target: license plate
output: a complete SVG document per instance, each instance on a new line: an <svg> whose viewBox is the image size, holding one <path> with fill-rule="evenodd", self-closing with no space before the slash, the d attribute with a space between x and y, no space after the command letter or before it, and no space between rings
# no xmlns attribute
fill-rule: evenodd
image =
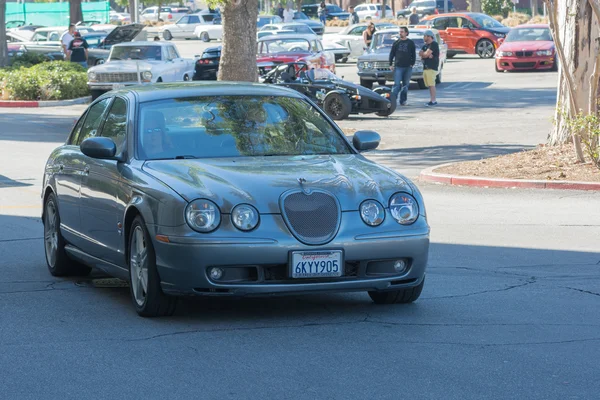
<svg viewBox="0 0 600 400"><path fill-rule="evenodd" d="M124 88L125 86L124 84L116 83L117 84L113 84L113 90L116 90Z"/></svg>
<svg viewBox="0 0 600 400"><path fill-rule="evenodd" d="M332 250L330 251L314 251L292 252L291 263L291 274L292 278L310 278L333 277L340 277L343 273L342 250Z"/></svg>

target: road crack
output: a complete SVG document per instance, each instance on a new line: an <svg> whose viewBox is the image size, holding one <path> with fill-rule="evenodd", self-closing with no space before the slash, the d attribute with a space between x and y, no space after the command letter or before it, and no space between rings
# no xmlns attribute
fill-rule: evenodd
<svg viewBox="0 0 600 400"><path fill-rule="evenodd" d="M533 277L521 284L513 285L500 289L487 290L463 294L446 296L430 297L423 297L422 300L442 299L455 298L459 298L472 296L490 293L493 293L506 291L527 286L531 284L536 283L536 279L537 278Z"/></svg>
<svg viewBox="0 0 600 400"><path fill-rule="evenodd" d="M600 298L600 293L598 293L581 289L569 287L562 287L568 289L575 291L582 292L580 293L590 294L595 296L599 296Z"/></svg>

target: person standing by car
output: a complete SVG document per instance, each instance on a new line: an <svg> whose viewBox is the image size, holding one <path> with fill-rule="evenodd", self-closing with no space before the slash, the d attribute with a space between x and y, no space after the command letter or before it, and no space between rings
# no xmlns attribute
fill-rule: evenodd
<svg viewBox="0 0 600 400"><path fill-rule="evenodd" d="M419 53L424 65L423 77L425 85L429 88L430 94L430 102L425 104L427 106L434 106L438 104L436 98L436 79L439 62L439 44L434 40L434 36L431 30L424 31L424 40L425 44Z"/></svg>
<svg viewBox="0 0 600 400"><path fill-rule="evenodd" d="M389 57L390 69L394 70L394 85L392 91L392 95L394 99L398 99L398 94L400 94L400 105L405 106L407 103L408 90L412 73L412 69L416 61L416 47L413 41L408 38L409 32L408 28L404 27L400 27L399 34L400 38L393 43Z"/></svg>
<svg viewBox="0 0 600 400"><path fill-rule="evenodd" d="M294 18L295 12L292 8L292 6L291 2L288 2L286 8L283 12L283 22L286 23L292 23Z"/></svg>
<svg viewBox="0 0 600 400"><path fill-rule="evenodd" d="M68 30L62 34L62 35L60 39L63 52L66 61L67 59L68 61L68 55L69 53L68 48L71 42L74 38L75 29L75 25L74 24L70 24Z"/></svg>
<svg viewBox="0 0 600 400"><path fill-rule="evenodd" d="M368 26L363 33L363 40L365 45L365 49L369 48L371 44L373 36L375 32L375 26L373 22L370 22Z"/></svg>
<svg viewBox="0 0 600 400"><path fill-rule="evenodd" d="M81 32L75 32L74 38L70 43L68 48L69 56L70 61L81 65L85 68L89 67L87 66L88 53L88 44L86 40L81 37Z"/></svg>
<svg viewBox="0 0 600 400"><path fill-rule="evenodd" d="M350 6L349 11L351 15L350 16L350 25L354 25L359 23L360 21L360 19L358 15L355 11L353 6Z"/></svg>
<svg viewBox="0 0 600 400"><path fill-rule="evenodd" d="M281 3L279 3L278 6L277 10L277 14L283 21L284 15L284 9Z"/></svg>
<svg viewBox="0 0 600 400"><path fill-rule="evenodd" d="M409 25L418 25L419 23L419 17L417 13L417 8L413 6L411 9L411 13L409 17Z"/></svg>
<svg viewBox="0 0 600 400"><path fill-rule="evenodd" d="M327 16L327 10L326 5L324 1L323 0L320 4L318 11L318 15L320 22L324 25L326 24Z"/></svg>

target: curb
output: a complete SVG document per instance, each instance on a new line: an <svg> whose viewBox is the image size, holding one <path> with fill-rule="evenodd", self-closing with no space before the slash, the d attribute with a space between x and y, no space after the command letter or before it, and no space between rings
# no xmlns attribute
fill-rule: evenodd
<svg viewBox="0 0 600 400"><path fill-rule="evenodd" d="M419 181L457 186L463 186L487 188L516 188L539 189L585 190L600 191L600 182L555 181L491 178L467 176L462 176L438 173L434 172L436 169L447 166L452 165L457 163L447 163L428 168L422 171L419 176Z"/></svg>
<svg viewBox="0 0 600 400"><path fill-rule="evenodd" d="M89 103L91 100L91 96L84 97L70 100L48 101L31 101L9 100L0 100L0 107L13 108L30 108L47 107L66 106Z"/></svg>

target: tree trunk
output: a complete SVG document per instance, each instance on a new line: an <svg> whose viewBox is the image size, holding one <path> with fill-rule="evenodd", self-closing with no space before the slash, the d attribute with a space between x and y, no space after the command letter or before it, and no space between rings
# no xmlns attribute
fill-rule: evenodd
<svg viewBox="0 0 600 400"><path fill-rule="evenodd" d="M256 23L258 11L258 0L230 0L224 4L222 12L223 22L223 42L218 74L218 80L223 81L240 81L257 82L257 69L256 56L257 52L256 35Z"/></svg>
<svg viewBox="0 0 600 400"><path fill-rule="evenodd" d="M393 20L396 16L396 2L395 0L391 0L392 14L392 15Z"/></svg>
<svg viewBox="0 0 600 400"><path fill-rule="evenodd" d="M69 6L70 24L76 24L81 21L83 21L82 9L81 4L81 0L69 0Z"/></svg>
<svg viewBox="0 0 600 400"><path fill-rule="evenodd" d="M128 3L129 11L132 23L136 23L139 22L139 18L137 18L137 15L136 4L135 0L129 0Z"/></svg>
<svg viewBox="0 0 600 400"><path fill-rule="evenodd" d="M386 10L387 0L382 0L381 5L381 18L384 19L387 17L388 17L387 14Z"/></svg>
<svg viewBox="0 0 600 400"><path fill-rule="evenodd" d="M0 67L5 67L8 63L8 56L6 36L6 32L4 28L6 24L5 22L6 18L6 0L0 0L0 27L3 27L0 30Z"/></svg>
<svg viewBox="0 0 600 400"><path fill-rule="evenodd" d="M538 0L530 0L531 2L531 7L532 17L535 17L537 14L538 16Z"/></svg>
<svg viewBox="0 0 600 400"><path fill-rule="evenodd" d="M481 13L482 11L481 4L481 0L470 0L469 4L470 4L469 10L471 11L469 12L474 12Z"/></svg>
<svg viewBox="0 0 600 400"><path fill-rule="evenodd" d="M546 3L550 25L554 39L560 67L557 100L557 110L555 114L555 125L548 138L548 144L553 145L566 143L572 140L579 160L584 162L584 156L581 147L579 132L570 132L564 117L571 118L580 113L587 114L594 114L598 112L597 100L598 96L598 81L600 74L600 44L597 39L600 35L599 19L600 15L600 0L544 0Z"/></svg>

